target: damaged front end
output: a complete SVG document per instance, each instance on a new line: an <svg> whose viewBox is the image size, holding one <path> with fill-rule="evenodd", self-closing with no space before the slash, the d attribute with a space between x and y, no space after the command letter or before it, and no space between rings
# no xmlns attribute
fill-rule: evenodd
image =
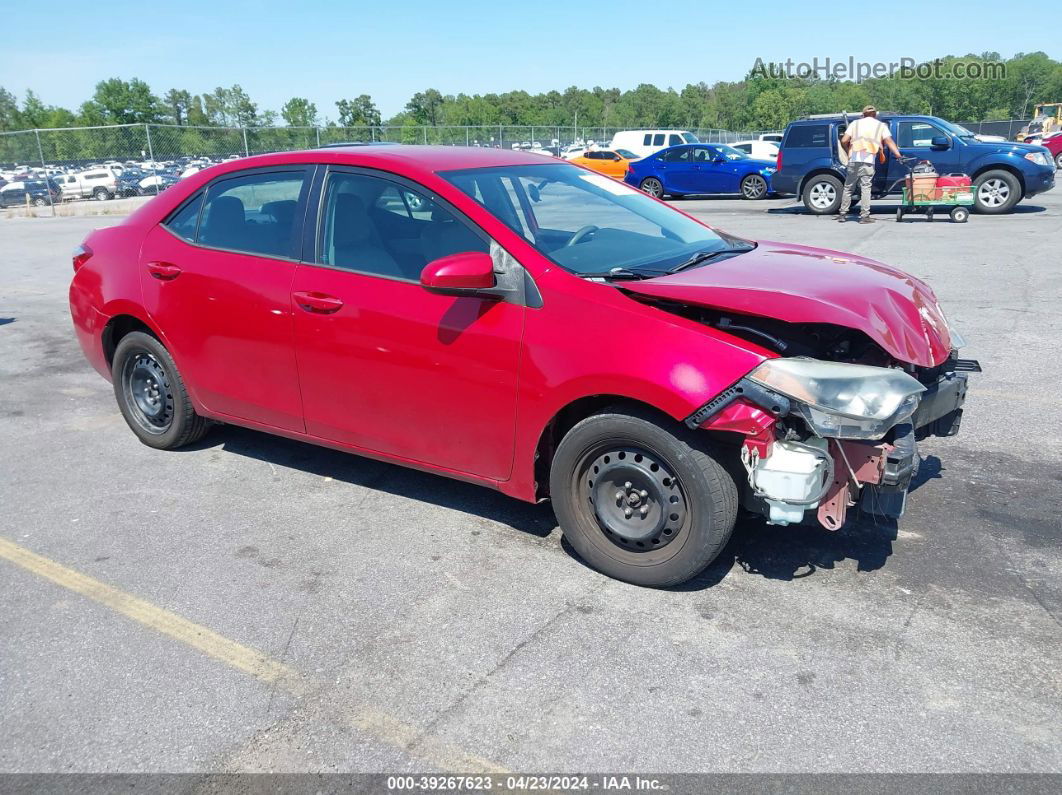
<svg viewBox="0 0 1062 795"><path fill-rule="evenodd" d="M954 350L945 362L935 368L908 367L896 362L871 365L798 356L770 359L685 419L688 427L743 435L739 455L745 478L743 506L766 517L769 523L785 525L801 521L813 510L821 526L834 531L844 525L849 508L857 505L868 514L898 518L904 511L908 486L918 467L917 441L928 436L952 436L959 431L968 373L981 371L977 361L958 359Z"/></svg>

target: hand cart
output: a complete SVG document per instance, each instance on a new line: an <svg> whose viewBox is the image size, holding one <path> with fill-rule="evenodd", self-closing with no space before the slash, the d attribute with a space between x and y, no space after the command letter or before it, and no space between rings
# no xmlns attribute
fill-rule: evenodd
<svg viewBox="0 0 1062 795"><path fill-rule="evenodd" d="M909 178L913 176L913 165L918 159L913 157L904 157L899 160L907 170L907 175L892 185L902 184L902 202L896 209L896 222L902 221L905 214L924 212L927 221L931 222L936 208L951 208L947 211L953 222L964 223L968 220L971 208L974 203L974 186L935 188L929 193L919 192L913 189L913 179L910 180L912 188L908 188Z"/></svg>

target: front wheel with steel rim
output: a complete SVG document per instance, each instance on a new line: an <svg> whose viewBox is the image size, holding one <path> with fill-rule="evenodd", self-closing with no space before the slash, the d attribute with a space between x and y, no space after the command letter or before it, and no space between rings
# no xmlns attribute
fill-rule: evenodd
<svg viewBox="0 0 1062 795"><path fill-rule="evenodd" d="M765 179L760 174L749 174L741 181L741 191L743 198L750 200L759 200L766 196L768 191Z"/></svg>
<svg viewBox="0 0 1062 795"><path fill-rule="evenodd" d="M978 212L984 214L998 214L1009 212L1021 198L1021 188L1017 178L1008 171L1000 170L994 170L985 173L976 178L974 190L975 196L975 207Z"/></svg>
<svg viewBox="0 0 1062 795"><path fill-rule="evenodd" d="M558 522L571 545L590 566L612 577L643 586L665 587L691 579L715 559L729 538L736 518L737 490L732 478L703 447L703 440L677 423L636 406L617 406L578 422L561 440L551 465L550 490Z"/></svg>
<svg viewBox="0 0 1062 795"><path fill-rule="evenodd" d="M1062 152L1055 156L1055 161L1056 169L1062 170Z"/></svg>
<svg viewBox="0 0 1062 795"><path fill-rule="evenodd" d="M154 337L144 332L134 331L122 337L114 353L112 368L112 377L116 399L125 420L133 432L144 444L159 449L174 449L201 439L208 427L208 421L195 412L175 363L166 348Z"/></svg>
<svg viewBox="0 0 1062 795"><path fill-rule="evenodd" d="M663 197L664 193L662 184L659 179L650 176L649 178L643 179L639 187L643 191L652 196L659 199Z"/></svg>
<svg viewBox="0 0 1062 795"><path fill-rule="evenodd" d="M819 215L832 214L836 212L840 206L842 184L840 180L828 174L812 177L806 184L802 192L802 199L805 206L811 213Z"/></svg>

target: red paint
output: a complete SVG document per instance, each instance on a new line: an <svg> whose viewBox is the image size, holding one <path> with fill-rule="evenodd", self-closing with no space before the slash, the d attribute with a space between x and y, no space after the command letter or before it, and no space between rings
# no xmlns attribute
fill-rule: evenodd
<svg viewBox="0 0 1062 795"><path fill-rule="evenodd" d="M615 287L583 280L556 267L485 209L434 172L510 164L542 164L541 156L501 150L397 146L296 152L241 159L199 172L147 203L118 226L92 232L86 242L94 253L75 273L69 296L77 336L92 366L110 378L103 333L112 319L126 315L151 329L174 356L198 412L209 417L492 486L527 501L536 499L535 456L545 431L562 410L582 398L639 400L679 421L776 353L632 298L628 290L801 322L831 322L863 329L898 358L922 365L946 357L947 333L929 287L896 270L860 257L766 242L755 252L670 277ZM363 166L411 180L455 206L522 264L542 297L541 308L529 308L491 296L442 294L419 284L305 263L206 249L183 241L158 224L185 199L219 175L267 165L318 163ZM459 254L430 264L422 278L432 286L488 287L484 255ZM768 444L773 435L773 419L746 404L735 404L708 423L710 428L745 434L753 444Z"/></svg>
<svg viewBox="0 0 1062 795"><path fill-rule="evenodd" d="M495 283L493 272L493 261L488 254L481 252L464 252L446 256L427 264L421 273L420 282L425 288L442 291L451 290L479 290L491 288Z"/></svg>
<svg viewBox="0 0 1062 795"><path fill-rule="evenodd" d="M895 268L858 255L798 245L762 241L754 251L677 274L626 285L633 292L753 315L759 315L797 323L829 323L861 330L897 359L927 367L939 365L948 357L951 347L948 330L931 288L923 282Z"/></svg>

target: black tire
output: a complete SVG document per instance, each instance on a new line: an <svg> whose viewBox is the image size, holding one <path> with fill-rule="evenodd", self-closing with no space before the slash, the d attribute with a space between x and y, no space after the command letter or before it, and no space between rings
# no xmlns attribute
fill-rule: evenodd
<svg viewBox="0 0 1062 795"><path fill-rule="evenodd" d="M111 196L105 188L101 187L97 187L92 193L92 197L94 200L101 201L107 200L111 198Z"/></svg>
<svg viewBox="0 0 1062 795"><path fill-rule="evenodd" d="M840 180L830 174L820 174L809 179L802 190L802 200L806 208L812 213L818 215L836 214L841 204L843 184Z"/></svg>
<svg viewBox="0 0 1062 795"><path fill-rule="evenodd" d="M1021 198L1021 187L1019 181L1011 172L1003 170L992 170L979 175L974 182L975 211L982 214L1003 214L1011 211Z"/></svg>
<svg viewBox="0 0 1062 795"><path fill-rule="evenodd" d="M692 431L636 407L613 406L576 424L561 440L551 465L550 486L555 513L566 538L588 565L611 577L642 586L665 587L681 583L697 575L716 558L732 534L737 512L738 494L733 478L703 447Z"/></svg>
<svg viewBox="0 0 1062 795"><path fill-rule="evenodd" d="M1062 151L1057 156L1056 154L1054 161L1057 169L1062 170Z"/></svg>
<svg viewBox="0 0 1062 795"><path fill-rule="evenodd" d="M901 222L903 218L904 212L903 207L898 207L896 211L896 222Z"/></svg>
<svg viewBox="0 0 1062 795"><path fill-rule="evenodd" d="M36 197L33 201L33 205L40 207L46 206L48 204L48 200L43 197Z"/></svg>
<svg viewBox="0 0 1062 795"><path fill-rule="evenodd" d="M766 180L760 174L749 174L741 181L741 194L744 199L751 200L759 200L765 198L768 192Z"/></svg>
<svg viewBox="0 0 1062 795"><path fill-rule="evenodd" d="M951 210L950 215L952 221L958 223L966 223L969 216L969 210L965 207L956 207Z"/></svg>
<svg viewBox="0 0 1062 795"><path fill-rule="evenodd" d="M112 368L112 378L116 399L123 416L132 431L144 444L157 449L175 449L198 441L209 428L209 422L195 412L175 363L166 349L154 336L136 330L122 337L115 351Z"/></svg>
<svg viewBox="0 0 1062 795"><path fill-rule="evenodd" d="M665 196L662 183L657 177L647 177L641 181L639 186L641 190L654 197L662 200Z"/></svg>

